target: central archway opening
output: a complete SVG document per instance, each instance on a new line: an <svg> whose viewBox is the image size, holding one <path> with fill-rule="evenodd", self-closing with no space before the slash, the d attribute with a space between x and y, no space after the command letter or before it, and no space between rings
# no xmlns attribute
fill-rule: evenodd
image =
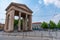
<svg viewBox="0 0 60 40"><path fill-rule="evenodd" d="M18 31L18 16L15 16L14 21L14 31Z"/></svg>
<svg viewBox="0 0 60 40"><path fill-rule="evenodd" d="M14 31L18 31L18 27L19 19L19 11L15 10L14 19Z"/></svg>
<svg viewBox="0 0 60 40"><path fill-rule="evenodd" d="M20 30L23 31L23 26L24 24L23 19L23 15L21 14L20 20L19 17L19 11L15 10L14 19L14 31L19 31L19 19L20 21Z"/></svg>
<svg viewBox="0 0 60 40"><path fill-rule="evenodd" d="M18 29L19 17L17 16L15 16L14 21L14 31L18 31ZM20 24L20 28L23 32L23 17L21 17Z"/></svg>

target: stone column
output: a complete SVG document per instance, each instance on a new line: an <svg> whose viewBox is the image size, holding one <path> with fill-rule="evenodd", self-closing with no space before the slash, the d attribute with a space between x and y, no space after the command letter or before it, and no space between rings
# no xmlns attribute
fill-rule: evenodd
<svg viewBox="0 0 60 40"><path fill-rule="evenodd" d="M21 12L19 12L19 18L18 27L18 31L21 31Z"/></svg>
<svg viewBox="0 0 60 40"><path fill-rule="evenodd" d="M29 15L29 31L33 30L32 29L32 15Z"/></svg>
<svg viewBox="0 0 60 40"><path fill-rule="evenodd" d="M22 31L26 30L25 29L25 18L23 16L22 23Z"/></svg>
<svg viewBox="0 0 60 40"><path fill-rule="evenodd" d="M27 17L28 15L26 13L25 20L25 28L24 26L26 32L27 30Z"/></svg>
<svg viewBox="0 0 60 40"><path fill-rule="evenodd" d="M14 16L15 10L11 10L10 12L9 23L8 27L10 28L8 28L9 32L15 31L14 30Z"/></svg>
<svg viewBox="0 0 60 40"><path fill-rule="evenodd" d="M8 15L6 14L5 24L4 29L4 31L7 31L8 29Z"/></svg>

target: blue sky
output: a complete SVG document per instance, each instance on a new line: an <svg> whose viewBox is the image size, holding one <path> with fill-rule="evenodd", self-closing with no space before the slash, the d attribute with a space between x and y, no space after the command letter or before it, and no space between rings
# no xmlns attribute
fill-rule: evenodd
<svg viewBox="0 0 60 40"><path fill-rule="evenodd" d="M44 22L42 21L50 22L48 21L53 20L56 24L60 19L60 0L0 0L0 23L5 23L5 17L6 11L5 10L8 5L12 2L21 3L22 4L26 4L33 12L33 13L32 16L33 14L32 18L32 22Z"/></svg>

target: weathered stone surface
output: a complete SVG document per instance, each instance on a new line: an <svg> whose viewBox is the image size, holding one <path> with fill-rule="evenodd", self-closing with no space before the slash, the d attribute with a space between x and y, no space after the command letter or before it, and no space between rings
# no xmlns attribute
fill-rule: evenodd
<svg viewBox="0 0 60 40"><path fill-rule="evenodd" d="M6 32L13 32L14 31L14 16L18 16L19 17L19 21L18 21L18 29L17 29L18 31L28 31L28 30L32 30L32 11L26 5L23 5L23 4L18 4L18 3L11 3L6 9L7 12L6 12L6 21L5 21L5 27L4 27L4 31L6 31ZM20 21L22 16L23 23L22 24L20 24ZM21 29L21 27L23 28ZM27 20L29 20L27 21ZM23 25L21 26L21 25ZM16 5L15 5L16 4ZM29 23L28 23L29 22Z"/></svg>

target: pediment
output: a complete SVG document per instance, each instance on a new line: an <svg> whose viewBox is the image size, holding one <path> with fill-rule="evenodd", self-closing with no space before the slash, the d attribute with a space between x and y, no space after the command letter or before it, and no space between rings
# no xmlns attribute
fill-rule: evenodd
<svg viewBox="0 0 60 40"><path fill-rule="evenodd" d="M6 12L10 7L14 6L24 10L29 12L33 13L31 9L29 9L25 4L13 3L13 2L6 8Z"/></svg>

